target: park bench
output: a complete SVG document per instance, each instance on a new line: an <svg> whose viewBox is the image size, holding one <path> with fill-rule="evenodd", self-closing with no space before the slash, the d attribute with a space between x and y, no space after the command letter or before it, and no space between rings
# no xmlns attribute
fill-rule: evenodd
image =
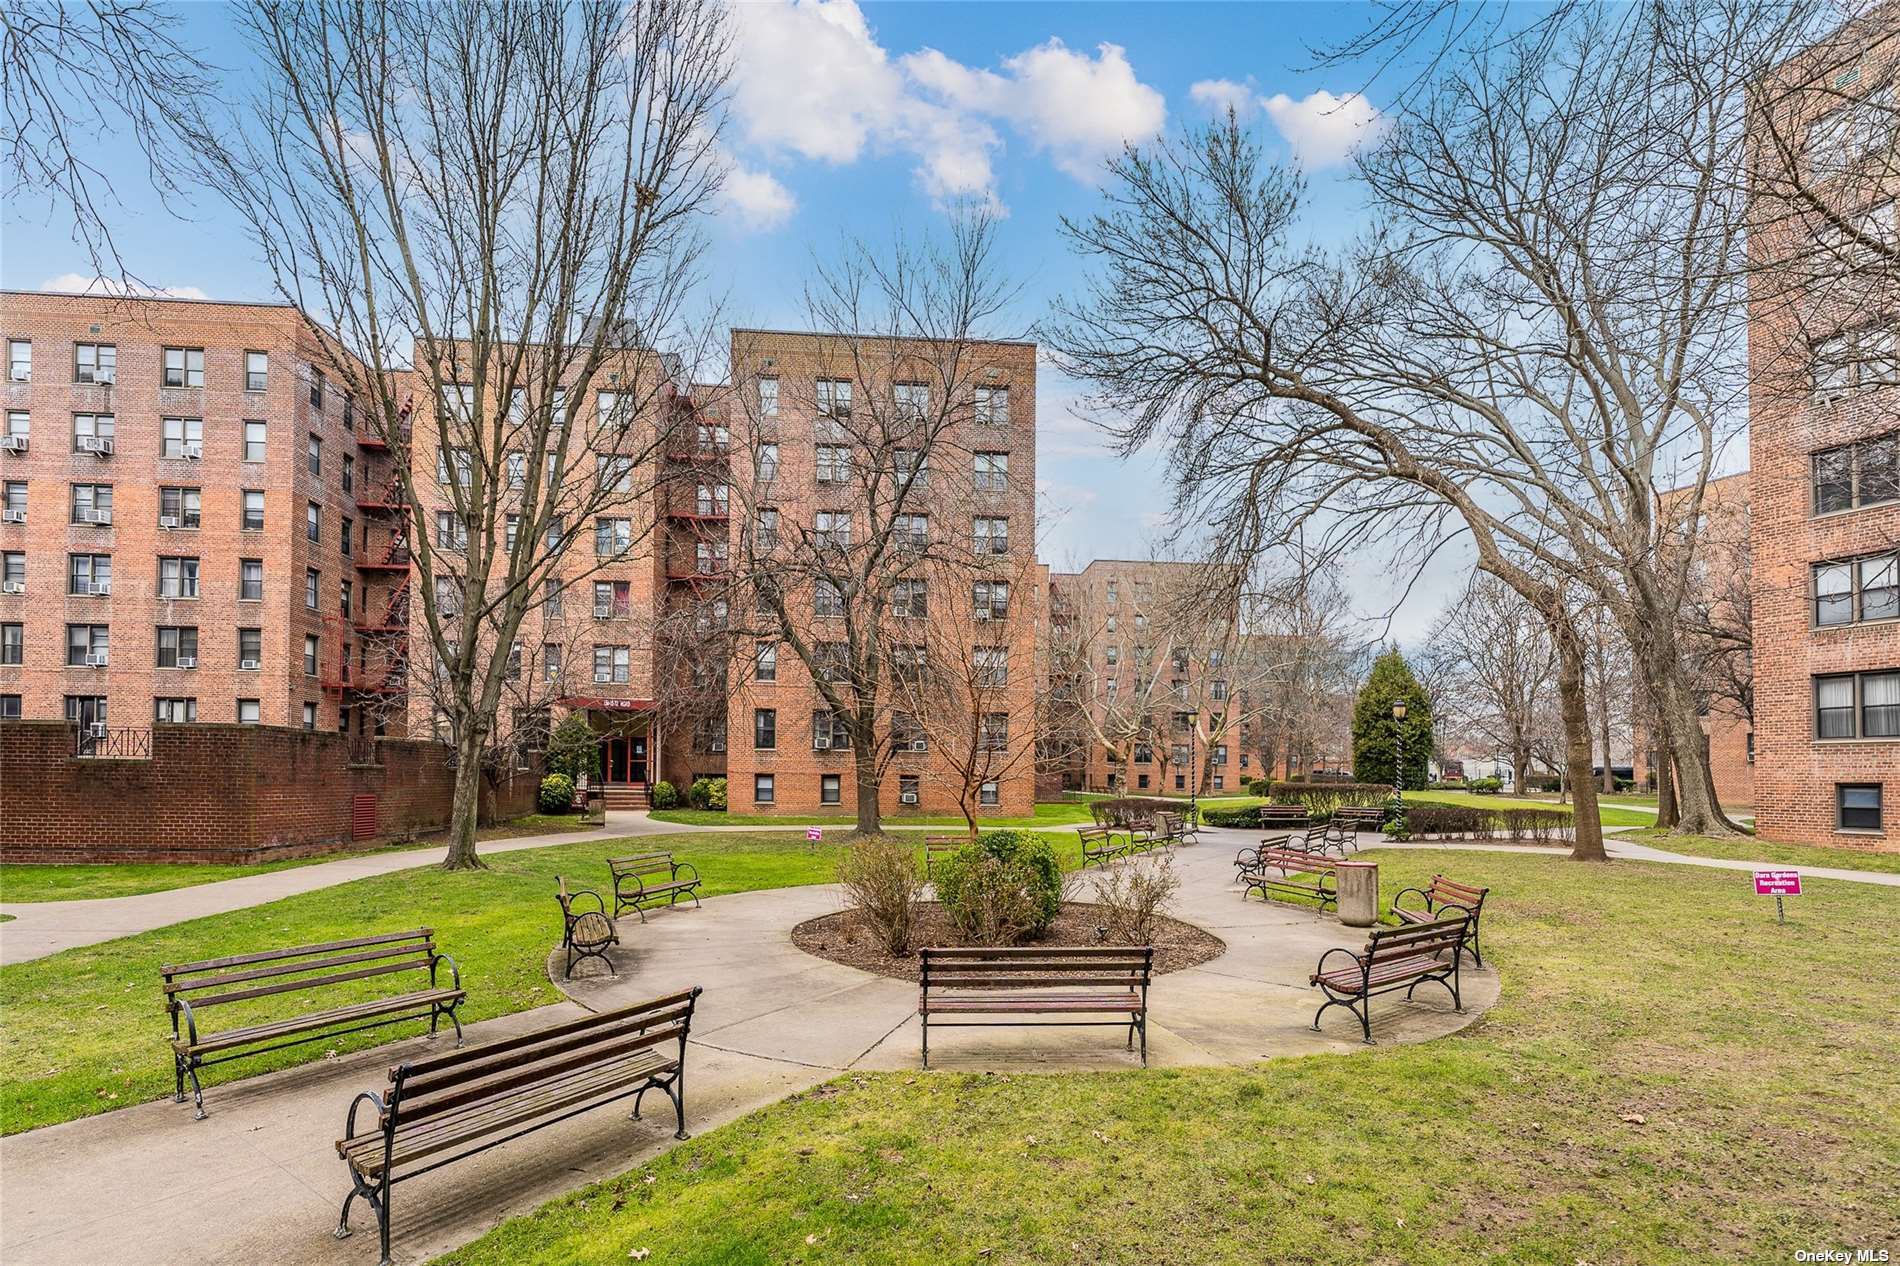
<svg viewBox="0 0 1900 1266"><path fill-rule="evenodd" d="M570 894L562 877L557 875L557 898L563 914L564 926L562 947L566 954L565 978L571 979L575 965L588 958L597 958L607 965L611 974L618 974L607 954L607 948L618 944L617 929L600 895L591 890L580 889ZM577 904L590 900L593 908L588 910L583 903L577 910Z"/></svg>
<svg viewBox="0 0 1900 1266"><path fill-rule="evenodd" d="M175 1074L175 1102L183 1103L185 1078L191 1079L198 1120L206 1118L199 1068L407 1020L427 1018L431 1035L445 1016L455 1025L459 1045L462 1030L454 1011L465 998L455 960L437 952L429 927L413 930L162 966L163 992L172 1027ZM402 989L366 998L351 990L337 1005L291 1017L271 1018L210 1033L200 1031L199 1016L210 1008L293 992L302 994L343 985L427 970L428 988ZM447 988L437 985L437 967L447 961L454 983Z"/></svg>
<svg viewBox="0 0 1900 1266"><path fill-rule="evenodd" d="M1174 844L1175 839L1169 832L1166 814L1156 813L1145 818L1132 821L1128 828L1128 844L1130 852L1144 852L1158 846Z"/></svg>
<svg viewBox="0 0 1900 1266"><path fill-rule="evenodd" d="M968 836L957 835L955 836L926 836L924 840L924 861L925 876L928 880L935 864L941 859L951 856L971 841Z"/></svg>
<svg viewBox="0 0 1900 1266"><path fill-rule="evenodd" d="M1263 838L1259 845L1243 847L1237 850L1234 861L1236 868L1236 883L1244 872L1258 867L1262 852L1276 852L1305 851L1304 835L1300 836L1297 845L1293 833L1283 833Z"/></svg>
<svg viewBox="0 0 1900 1266"><path fill-rule="evenodd" d="M1315 898L1322 913L1329 904L1337 908L1336 872L1331 862L1317 854L1292 850L1263 847L1259 850L1255 866L1242 871L1238 880L1243 886L1243 901L1249 891L1259 890L1265 900L1273 893Z"/></svg>
<svg viewBox="0 0 1900 1266"><path fill-rule="evenodd" d="M1130 1050L1138 1032L1142 1064L1147 1064L1147 994L1153 963L1153 946L1095 947L963 947L919 949L923 1068L928 1068L928 1034L938 1016L1003 1016L992 1020L937 1019L934 1027L1065 1026L1128 1026ZM1127 1017L1114 1019L1080 1018L1104 1015ZM1054 1016L1063 1018L1031 1020L1030 1016Z"/></svg>
<svg viewBox="0 0 1900 1266"><path fill-rule="evenodd" d="M1190 825L1186 814L1164 811L1155 815L1155 826L1164 841L1176 844L1192 844L1196 842L1196 829Z"/></svg>
<svg viewBox="0 0 1900 1266"><path fill-rule="evenodd" d="M1294 804L1274 805L1261 805L1258 810L1260 827L1265 831L1288 830L1303 830L1311 825L1311 813L1305 806Z"/></svg>
<svg viewBox="0 0 1900 1266"><path fill-rule="evenodd" d="M350 1205L361 1195L378 1218L382 1266L390 1264L391 1186L600 1106L632 1096L635 1120L645 1093L660 1090L675 1106L678 1138L684 1139L683 1078L687 1039L699 987L543 1029L392 1066L384 1093L362 1092L351 1103L337 1151L348 1167L352 1188L344 1201L335 1236L348 1238ZM358 1124L358 1110L368 1103L375 1117Z"/></svg>
<svg viewBox="0 0 1900 1266"><path fill-rule="evenodd" d="M691 864L677 861L666 851L608 860L614 886L613 918L632 908L646 922L645 905L663 900L672 906L683 896L691 896L698 908L700 902L697 892L701 882L696 870Z"/></svg>
<svg viewBox="0 0 1900 1266"><path fill-rule="evenodd" d="M1454 910L1440 920L1397 928L1377 928L1370 934L1365 949L1357 954L1340 946L1324 953L1310 979L1328 998L1315 1015L1313 1026L1318 1031L1320 1018L1331 1006L1344 1006L1361 1020L1365 1043L1373 1044L1368 1011L1371 997L1404 987L1408 1001L1418 984L1437 980L1451 992L1456 1011L1463 1012L1459 983L1459 967L1470 921L1462 910ZM1328 968L1328 959L1340 954L1347 960Z"/></svg>
<svg viewBox="0 0 1900 1266"><path fill-rule="evenodd" d="M1077 833L1080 840L1084 867L1091 862L1105 863L1119 858L1132 850L1132 837L1124 830L1111 825L1079 827ZM1124 838L1117 839L1118 834Z"/></svg>
<svg viewBox="0 0 1900 1266"><path fill-rule="evenodd" d="M1382 806L1341 806L1333 812L1329 825L1328 840L1336 840L1343 846L1349 845L1356 848L1357 842L1356 838L1359 831L1382 831L1386 818L1386 812Z"/></svg>
<svg viewBox="0 0 1900 1266"><path fill-rule="evenodd" d="M1406 924L1421 924L1443 919L1448 908L1462 910L1469 918L1469 931L1466 946L1478 967L1483 967L1480 946L1480 917L1488 889L1457 883L1442 875L1434 875L1425 889L1407 888L1394 895L1391 907L1391 916ZM1398 903L1406 894L1415 894L1424 901L1424 910L1403 907Z"/></svg>

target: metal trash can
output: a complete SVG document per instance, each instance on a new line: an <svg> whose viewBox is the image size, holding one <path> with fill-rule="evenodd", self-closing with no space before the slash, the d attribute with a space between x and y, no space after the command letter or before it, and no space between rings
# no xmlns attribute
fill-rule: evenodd
<svg viewBox="0 0 1900 1266"><path fill-rule="evenodd" d="M1342 924L1351 927L1370 927L1377 922L1379 885L1377 863L1365 861L1342 861L1336 863L1337 911Z"/></svg>

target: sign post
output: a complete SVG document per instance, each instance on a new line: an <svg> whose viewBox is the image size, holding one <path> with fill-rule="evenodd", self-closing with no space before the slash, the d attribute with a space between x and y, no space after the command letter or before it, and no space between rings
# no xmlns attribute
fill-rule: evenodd
<svg viewBox="0 0 1900 1266"><path fill-rule="evenodd" d="M1759 895L1772 895L1776 898L1778 924L1785 923L1784 897L1792 895L1797 896L1802 894L1801 879L1798 870L1758 870L1753 873L1755 892Z"/></svg>
<svg viewBox="0 0 1900 1266"><path fill-rule="evenodd" d="M823 832L822 827L813 826L807 829L806 836L809 842L821 842L823 837Z"/></svg>

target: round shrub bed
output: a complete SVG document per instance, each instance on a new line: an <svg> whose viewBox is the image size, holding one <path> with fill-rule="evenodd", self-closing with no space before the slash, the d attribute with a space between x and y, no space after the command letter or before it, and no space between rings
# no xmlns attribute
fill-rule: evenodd
<svg viewBox="0 0 1900 1266"><path fill-rule="evenodd" d="M847 910L814 918L796 926L792 932L793 944L809 954L879 975L911 981L918 980L918 961L915 954L895 958L885 951L874 932L858 918L856 912ZM1154 972L1164 974L1205 963L1223 954L1227 947L1220 938L1196 926L1158 915ZM1064 902L1044 935L1024 943L1028 946L1059 947L1097 945L1096 930L1100 922L1094 903ZM956 945L962 943L949 916L939 902L922 902L915 908L912 943L919 946Z"/></svg>

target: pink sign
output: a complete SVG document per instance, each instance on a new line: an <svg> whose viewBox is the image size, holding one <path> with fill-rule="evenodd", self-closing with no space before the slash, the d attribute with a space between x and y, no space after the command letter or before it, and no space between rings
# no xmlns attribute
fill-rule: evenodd
<svg viewBox="0 0 1900 1266"><path fill-rule="evenodd" d="M1759 870L1753 872L1755 892L1759 895L1785 896L1790 895L1801 895L1802 890L1799 872L1795 870Z"/></svg>
<svg viewBox="0 0 1900 1266"><path fill-rule="evenodd" d="M823 835L821 827L812 827L807 829L807 840L815 842L822 841Z"/></svg>

